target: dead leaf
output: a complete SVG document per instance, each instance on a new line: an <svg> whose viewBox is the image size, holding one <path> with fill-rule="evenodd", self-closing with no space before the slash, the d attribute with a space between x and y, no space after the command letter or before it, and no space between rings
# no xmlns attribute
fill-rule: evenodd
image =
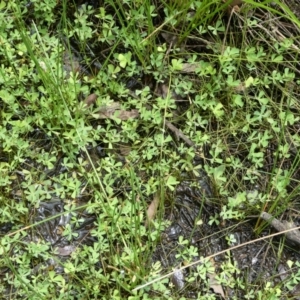
<svg viewBox="0 0 300 300"><path fill-rule="evenodd" d="M175 44L176 42L177 44L178 38L179 37L171 33L167 32L162 32L161 34L163 38L164 38L166 42L170 44L171 43Z"/></svg>
<svg viewBox="0 0 300 300"><path fill-rule="evenodd" d="M182 64L182 68L181 72L184 73L195 73L196 69L199 68L199 63L184 63Z"/></svg>
<svg viewBox="0 0 300 300"><path fill-rule="evenodd" d="M64 51L62 59L63 61L63 68L66 73L66 78L69 78L71 73L77 74L75 73L80 73L82 69L79 61L81 60L78 58L73 54L68 51Z"/></svg>
<svg viewBox="0 0 300 300"><path fill-rule="evenodd" d="M215 293L221 295L222 298L225 299L225 295L221 283L220 285L216 279L216 274L214 273L208 273L209 282L209 286L214 292ZM215 260L211 259L210 260L214 267L214 261Z"/></svg>
<svg viewBox="0 0 300 300"><path fill-rule="evenodd" d="M103 118L105 118L113 116L114 112L119 109L120 109L121 106L119 102L113 102L108 105L101 106L99 109L99 113L100 119L103 114Z"/></svg>
<svg viewBox="0 0 300 300"><path fill-rule="evenodd" d="M85 101L84 99L84 105L85 103L87 107L88 107L95 103L98 97L95 93L93 93L86 97Z"/></svg>
<svg viewBox="0 0 300 300"><path fill-rule="evenodd" d="M164 99L166 99L168 96L170 92L169 90L169 86L166 84L162 84L158 85L158 94Z"/></svg>
<svg viewBox="0 0 300 300"><path fill-rule="evenodd" d="M122 143L121 145L120 143L119 150L121 155L124 156L128 156L131 150L131 148L130 144L126 143Z"/></svg>
<svg viewBox="0 0 300 300"><path fill-rule="evenodd" d="M171 97L173 100L178 101L183 101L179 95L169 89L169 85L165 83L160 83L162 84L158 84L156 91L156 94L164 99ZM185 99L184 101L186 101Z"/></svg>
<svg viewBox="0 0 300 300"><path fill-rule="evenodd" d="M222 298L225 299L225 295L222 287L215 278L216 275L214 274L208 274L209 280L209 286L212 290L213 288L214 293L221 295Z"/></svg>
<svg viewBox="0 0 300 300"><path fill-rule="evenodd" d="M138 110L134 109L129 111L122 110L118 110L115 116L119 119L123 120L127 120L131 118L137 118L139 117L139 113Z"/></svg>
<svg viewBox="0 0 300 300"><path fill-rule="evenodd" d="M230 12L233 11L238 12L240 11L240 7L243 3L243 0L223 0L224 3L228 4L227 11L228 14L232 13Z"/></svg>
<svg viewBox="0 0 300 300"><path fill-rule="evenodd" d="M125 110L121 110L120 108L121 106L119 102L113 102L109 104L109 105L101 107L100 108L97 115L94 114L95 117L101 119L108 119L106 118L112 119L115 117L122 120L127 120L130 118L135 118L139 117L139 113L138 110L135 109L127 111Z"/></svg>
<svg viewBox="0 0 300 300"><path fill-rule="evenodd" d="M157 212L157 210L159 203L159 198L157 194L155 194L152 201L149 206L147 210L147 219L145 223L145 226L148 227L150 222L153 220Z"/></svg>
<svg viewBox="0 0 300 300"><path fill-rule="evenodd" d="M237 86L232 89L237 93L243 93L245 92L247 88L246 89L246 84L243 82L241 83Z"/></svg>
<svg viewBox="0 0 300 300"><path fill-rule="evenodd" d="M54 253L61 256L68 256L72 254L76 249L77 247L73 245L69 245L62 247L58 247L54 249Z"/></svg>

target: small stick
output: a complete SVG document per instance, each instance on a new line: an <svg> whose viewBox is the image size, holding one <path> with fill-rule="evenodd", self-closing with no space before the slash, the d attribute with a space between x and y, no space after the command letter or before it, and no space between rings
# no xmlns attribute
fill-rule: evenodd
<svg viewBox="0 0 300 300"><path fill-rule="evenodd" d="M262 212L260 216L260 218L270 223L270 225L274 227L276 230L280 232L287 230L298 227L292 222L282 221L282 222L275 218L270 214L265 212ZM294 231L289 231L285 234L288 240L295 242L296 244L300 245L300 234L299 230L292 230Z"/></svg>
<svg viewBox="0 0 300 300"><path fill-rule="evenodd" d="M169 121L165 121L166 126L173 132L174 132L176 136L182 139L187 145L191 147L195 147L195 143L192 142L189 138L184 135L182 131L177 128L171 123Z"/></svg>

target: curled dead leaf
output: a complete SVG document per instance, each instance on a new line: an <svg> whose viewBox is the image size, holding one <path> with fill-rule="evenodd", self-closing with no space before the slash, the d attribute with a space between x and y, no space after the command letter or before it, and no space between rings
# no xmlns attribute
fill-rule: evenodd
<svg viewBox="0 0 300 300"><path fill-rule="evenodd" d="M238 12L240 10L240 6L243 4L243 0L223 0L224 3L228 4L227 11L228 14L232 13L230 12L233 11Z"/></svg>
<svg viewBox="0 0 300 300"><path fill-rule="evenodd" d="M154 218L157 212L157 210L159 203L159 198L157 194L155 194L152 201L149 206L147 210L146 217L147 215L147 221L146 219L145 225L146 227L149 226L149 225Z"/></svg>
<svg viewBox="0 0 300 300"><path fill-rule="evenodd" d="M225 295L221 284L219 283L218 282L216 278L216 273L208 273L208 279L209 277L208 283L209 281L209 287L213 290L215 294L219 294L223 299L225 299ZM212 259L210 259L211 262L214 266L214 260Z"/></svg>
<svg viewBox="0 0 300 300"><path fill-rule="evenodd" d="M84 102L86 105L88 107L95 103L98 97L95 93L93 93L86 97L85 101L84 99Z"/></svg>

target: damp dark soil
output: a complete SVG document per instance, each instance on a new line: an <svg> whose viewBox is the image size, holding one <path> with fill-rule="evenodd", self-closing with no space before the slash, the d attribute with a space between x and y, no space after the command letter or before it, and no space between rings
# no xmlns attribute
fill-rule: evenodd
<svg viewBox="0 0 300 300"><path fill-rule="evenodd" d="M171 281L174 286L174 292L189 299L197 299L198 291L205 288L199 279L189 283L185 280L202 263L201 258L213 256L212 260L217 275L223 263L228 262L228 254L231 258L232 264L237 266L241 274L230 274L237 277L241 276L250 285L259 285L260 281L280 284L290 272L289 262L298 262L300 258L299 248L300 244L281 235L271 239L268 235L277 231L271 228L265 229L257 235L255 231L258 222L263 221L257 216L250 216L242 221L227 221L220 224L213 224L209 225L210 217L220 213L220 206L216 204L212 183L204 170L196 174L182 174L182 180L177 186L171 200L165 207L164 219L169 221L169 225L162 234L150 258L151 263L160 262L165 273L176 270L171 276ZM77 197L76 202L69 204L56 196L54 191L50 197L40 202L37 208L31 207L29 224L35 225L29 231L28 235L19 241L23 243L38 242L42 239L50 245L47 258L40 258L32 263L31 275L42 274L51 270L68 278L62 263L66 262L77 248L82 249L86 245L91 246L98 240L89 233L95 228L97 217L86 210L84 204L88 203L91 194L87 190ZM43 168L37 162L28 160L20 168L21 172L16 171L18 177L12 184L13 189L11 194L13 201L23 201L21 184L23 179L23 171ZM55 178L63 173L70 177L73 173L62 166L62 157L57 160L54 168L49 170L43 169L45 175L55 186ZM177 255L194 246L198 255L194 257L193 266L180 270L185 263L184 257ZM30 139L36 147L43 145L44 149L50 149L50 140L45 135L34 133ZM90 147L88 152L96 166L105 156L105 152L101 146ZM234 296L242 300L244 291L227 287L222 290L227 300ZM300 216L290 211L286 211L281 217L285 220L293 221L294 226L300 226ZM0 226L1 235L9 234L16 229L13 223L5 223ZM2 296L6 298L14 292L8 284ZM292 298L297 300L298 285L289 293ZM71 227L72 238L63 234L67 227ZM198 166L204 163L202 158L196 158L193 165ZM241 244L241 246L224 253L224 250ZM183 245L178 244L180 239L189 241ZM103 266L100 261L94 267L102 269ZM1 277L5 276L7 269L1 269ZM249 195L255 194L258 190L250 190ZM116 182L116 194L121 191ZM260 237L266 237L258 241L254 241ZM78 158L84 155L79 151ZM78 207L75 212L70 208ZM282 238L285 242L282 249ZM160 295L153 293L154 298ZM82 188L86 183L82 181ZM231 236L230 243L227 236Z"/></svg>
<svg viewBox="0 0 300 300"><path fill-rule="evenodd" d="M174 137L174 149L179 144L177 140L182 140L196 153L193 162L196 172L188 172L179 174L180 181L172 193L168 194L162 211L164 220L169 221L169 225L162 233L149 258L149 265L158 261L162 264L164 274L176 270L171 276L174 294L196 300L199 290L207 288L199 279L189 283L187 279L202 262L202 257L210 257L217 274L229 257L231 261L241 272L232 274L236 278L240 277L250 285L259 286L259 282L271 282L275 285L283 282L290 271L290 261L295 263L300 260L299 243L283 234L272 238L267 237L279 230L262 218L259 212L245 206L246 216L242 220L230 218L221 222L211 222L213 218L221 213L226 201L219 193L211 177L204 171L211 155L209 142L200 156L197 147L181 133L180 126L185 120L180 119L168 128ZM11 201L24 202L22 183L33 170L48 181L49 187L53 192L44 196L37 207L33 207L28 203L28 219L23 222L30 225L29 234L20 239L20 243L37 242L44 239L48 244L47 257L40 257L31 262L31 271L33 275L53 270L67 279L68 275L62 265L77 249L81 249L86 245L91 246L99 240L90 234L99 221L98 216L87 209L93 191L87 187L87 182L82 175L81 192L71 204L56 195L56 179L63 174L70 179L79 170L63 165L64 158L67 154L63 150L51 170L29 157L14 171L14 179L10 184L11 190L10 195ZM68 41L72 55L62 55L62 61L66 72L76 69L80 76L95 76L101 68L110 45L93 41L84 49L75 39ZM126 157L131 145L114 145L115 149L109 149L106 141L97 140L95 145L86 145L87 152L78 149L73 152L76 161L86 161L85 172L92 171L92 165L97 166L110 155L114 155L121 165L126 169ZM153 94L159 94L163 97L165 85L155 81L154 77L147 73L142 73L139 78L124 77L124 85L134 94L135 90L148 85ZM49 135L39 128L34 128L27 138L31 148L48 154L57 142L55 137ZM292 222L293 226L300 226L299 199L295 196L293 207L273 216L285 225L284 221ZM228 144L232 145L230 151L240 157L246 169L251 167L251 162L247 160L246 148L242 146L243 136L237 137L233 135L227 137ZM268 187L268 175L260 179L259 184L249 184L247 188L247 203L255 203L255 196ZM235 297L243 300L244 290L227 288L214 289L212 283L211 294L215 293L220 299ZM262 170L264 174L269 174L279 163L272 154L277 147L276 140L271 143ZM130 191L130 186L121 184L123 179L117 176L111 186L121 203L126 192ZM68 14L71 19L74 11L84 4L99 9L99 1L75 1L69 8ZM194 258L195 265L181 269L185 266L184 249L195 247L197 254ZM18 229L19 224L8 222L0 225L0 232L2 236L10 234ZM187 49L195 51L202 51L206 45L190 38L185 41ZM290 159L285 162L285 169L289 169L298 154L298 150L291 146L289 155ZM134 108L121 112L123 120L140 117ZM6 300L14 291L7 281L2 295ZM294 184L300 179L300 171L296 170L288 190L294 191ZM296 285L289 293L291 299L300 299L299 292L300 287ZM78 94L78 103L85 101L87 105L95 105L96 99L90 101L84 95ZM300 12L299 5L296 0L287 4L298 16ZM177 115L187 110L188 103L178 101ZM34 3L29 2L28 7L28 20L35 17ZM11 157L0 147L0 161L12 161ZM290 127L291 134L300 129L299 121ZM6 276L9 268L1 268L0 279ZM162 44L169 38L160 34L157 41ZM102 119L109 118L110 111L102 111ZM211 124L211 130L216 130L219 126L216 122ZM93 267L100 269L104 267L100 261ZM97 126L102 121L92 120L92 126ZM158 27L163 16L158 14L157 21ZM114 6L109 6L106 10L114 12ZM116 101L113 110L118 110L119 106ZM184 245L180 245L179 239L187 241ZM64 234L68 228L72 236ZM153 299L160 296L153 292ZM234 248L225 254L223 250ZM174 91L174 97L181 98ZM0 102L1 108L5 109L4 104ZM62 37L63 44L67 37ZM233 23L231 29L238 25ZM40 178L32 178L38 182ZM224 18L229 19L225 12ZM57 11L61 9L58 4ZM118 50L122 52L121 45Z"/></svg>

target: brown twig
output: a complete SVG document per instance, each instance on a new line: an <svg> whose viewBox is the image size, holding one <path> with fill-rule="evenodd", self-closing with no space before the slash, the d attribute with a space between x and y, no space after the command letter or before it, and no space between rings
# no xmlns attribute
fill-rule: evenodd
<svg viewBox="0 0 300 300"><path fill-rule="evenodd" d="M184 135L182 131L177 128L171 123L169 121L165 121L166 126L179 138L181 138L187 145L191 147L195 147L195 143L194 143L185 135Z"/></svg>
<svg viewBox="0 0 300 300"><path fill-rule="evenodd" d="M296 225L292 222L282 221L282 222L275 218L270 214L265 212L262 212L260 216L260 218L270 223L270 225L280 232L285 232L283 231L289 230L293 228L296 228ZM285 235L290 241L294 242L299 245L300 245L300 234L299 230L294 230L292 231L287 231Z"/></svg>

